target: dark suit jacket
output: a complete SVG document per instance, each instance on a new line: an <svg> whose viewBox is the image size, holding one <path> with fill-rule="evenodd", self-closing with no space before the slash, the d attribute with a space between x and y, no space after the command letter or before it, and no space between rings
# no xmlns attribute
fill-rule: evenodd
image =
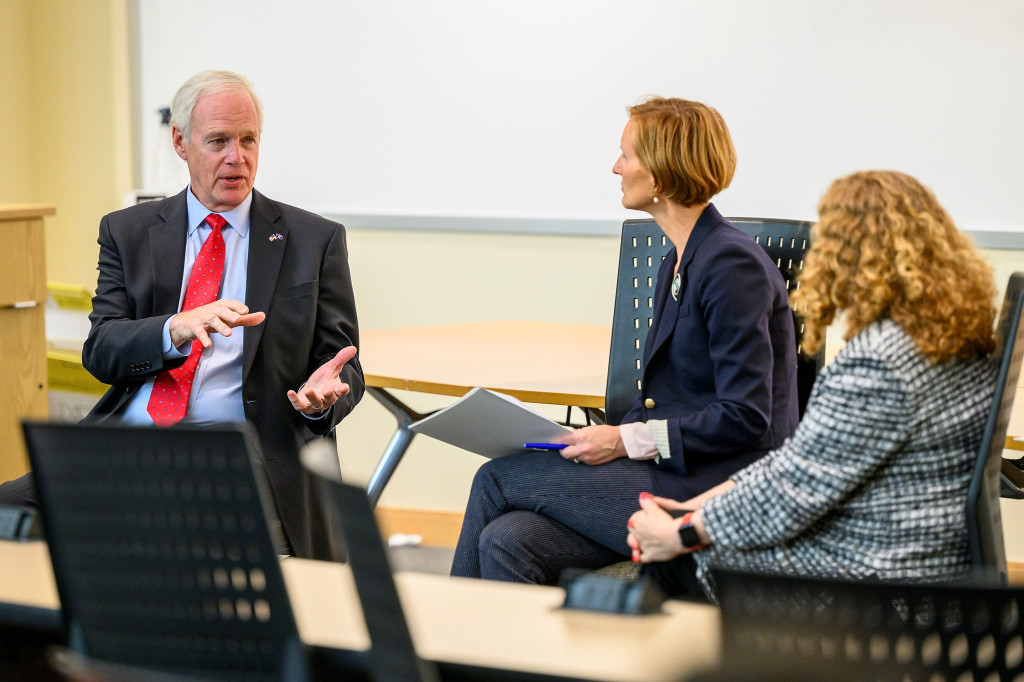
<svg viewBox="0 0 1024 682"><path fill-rule="evenodd" d="M667 420L671 457L655 465L660 494L684 500L726 480L731 474L779 445L794 432L798 422L795 333L785 282L777 266L751 237L731 226L711 204L699 218L686 243L679 269L682 286L677 302L669 295L678 253L674 247L667 255L658 274L652 325L646 341L641 395L623 422Z"/></svg>
<svg viewBox="0 0 1024 682"><path fill-rule="evenodd" d="M352 390L331 407L323 419L312 420L295 411L286 397L288 389L298 389L314 370L347 345L358 345L357 321L343 226L311 213L270 200L254 190L250 214L249 252L245 303L252 312L266 312L265 322L244 332L242 387L245 416L259 434L265 466L280 519L292 551L298 556L327 559L337 556L334 534L328 530L316 495L296 456L303 445L316 437L334 438L333 429L356 405L365 391L359 360L349 361L340 377ZM140 204L105 216L100 225L99 279L90 317L92 326L83 350L83 365L99 380L112 386L86 419L98 421L119 413L149 377L184 362L165 363L162 356L162 326L176 312L183 278L187 225L185 192L165 200Z"/></svg>

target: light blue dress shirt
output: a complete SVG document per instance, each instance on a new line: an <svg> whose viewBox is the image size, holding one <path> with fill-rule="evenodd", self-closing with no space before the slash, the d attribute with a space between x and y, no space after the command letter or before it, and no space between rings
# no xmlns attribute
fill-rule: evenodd
<svg viewBox="0 0 1024 682"><path fill-rule="evenodd" d="M203 350L194 380L186 413L182 423L193 424L207 424L219 422L245 422L242 392L242 360L245 327L234 327L230 338L214 332L210 334L212 346ZM245 302L250 216L252 192L234 209L219 214L228 222L221 232L225 243L225 269L218 298ZM180 311L193 264L205 240L212 230L204 221L211 212L195 198L190 187L187 193L188 229L183 276L178 305ZM121 420L127 424L154 425L147 408L155 379L151 377L127 405ZM171 345L169 329L170 317L163 327L163 354L165 361L188 356L192 342L183 345L180 350Z"/></svg>

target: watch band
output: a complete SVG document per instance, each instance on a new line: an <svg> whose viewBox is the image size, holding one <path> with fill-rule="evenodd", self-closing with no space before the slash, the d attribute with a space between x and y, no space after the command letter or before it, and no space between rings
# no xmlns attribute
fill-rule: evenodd
<svg viewBox="0 0 1024 682"><path fill-rule="evenodd" d="M684 548L692 550L699 549L705 546L692 522L693 512L689 512L682 517L682 521L678 529L679 535Z"/></svg>

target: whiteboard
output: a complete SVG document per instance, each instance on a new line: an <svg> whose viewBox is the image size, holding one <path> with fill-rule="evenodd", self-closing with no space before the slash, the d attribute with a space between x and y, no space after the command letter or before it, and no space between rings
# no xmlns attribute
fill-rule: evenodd
<svg viewBox="0 0 1024 682"><path fill-rule="evenodd" d="M376 224L530 224L557 231L559 225L615 225L630 214L621 207L619 181L611 172L628 106L650 93L700 100L720 110L732 132L740 163L733 184L715 202L725 215L815 219L817 201L833 178L861 169L888 168L910 173L932 188L960 226L975 231L1024 231L1018 201L1024 182L1024 0L713 0L519 0L499 3L486 0L348 0L138 1L140 102L144 183L153 186L168 155L156 110L168 104L179 84L206 67L236 70L253 80L266 109L257 188L276 199L329 215L359 215ZM175 156L181 184L188 178Z"/></svg>

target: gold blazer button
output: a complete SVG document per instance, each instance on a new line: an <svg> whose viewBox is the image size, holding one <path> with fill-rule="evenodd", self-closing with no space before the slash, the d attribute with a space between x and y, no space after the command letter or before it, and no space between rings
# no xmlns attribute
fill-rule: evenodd
<svg viewBox="0 0 1024 682"><path fill-rule="evenodd" d="M652 409L656 407L656 404L654 400L650 398L646 398L644 402L644 406L648 409Z"/></svg>

